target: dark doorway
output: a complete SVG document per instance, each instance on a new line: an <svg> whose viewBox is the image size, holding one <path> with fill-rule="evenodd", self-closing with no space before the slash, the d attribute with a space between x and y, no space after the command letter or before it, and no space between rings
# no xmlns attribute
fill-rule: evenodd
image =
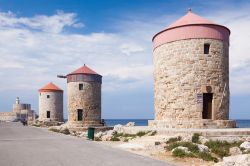
<svg viewBox="0 0 250 166"><path fill-rule="evenodd" d="M47 118L50 118L50 111L47 111Z"/></svg>
<svg viewBox="0 0 250 166"><path fill-rule="evenodd" d="M81 109L77 109L77 119L78 121L82 121L83 117L83 110Z"/></svg>
<svg viewBox="0 0 250 166"><path fill-rule="evenodd" d="M202 118L205 119L212 119L212 104L213 94L211 93L203 93L203 107Z"/></svg>

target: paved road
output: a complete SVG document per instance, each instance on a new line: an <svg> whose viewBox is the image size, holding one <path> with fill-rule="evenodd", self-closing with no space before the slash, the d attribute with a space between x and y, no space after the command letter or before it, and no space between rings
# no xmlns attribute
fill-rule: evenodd
<svg viewBox="0 0 250 166"><path fill-rule="evenodd" d="M117 149L108 146L85 140L73 137L55 133L50 132L44 129L31 127L25 127L18 123L6 123L0 122L0 166L128 166L168 166L168 164L145 157L141 156Z"/></svg>

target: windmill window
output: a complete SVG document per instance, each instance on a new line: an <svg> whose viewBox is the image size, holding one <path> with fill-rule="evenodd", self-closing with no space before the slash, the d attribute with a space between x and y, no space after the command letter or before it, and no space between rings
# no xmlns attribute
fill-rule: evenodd
<svg viewBox="0 0 250 166"><path fill-rule="evenodd" d="M50 118L50 111L47 111L47 118Z"/></svg>
<svg viewBox="0 0 250 166"><path fill-rule="evenodd" d="M83 110L81 109L77 109L77 119L78 121L82 121L83 119Z"/></svg>
<svg viewBox="0 0 250 166"><path fill-rule="evenodd" d="M210 44L204 44L204 54L209 54Z"/></svg>
<svg viewBox="0 0 250 166"><path fill-rule="evenodd" d="M79 84L79 90L83 90L83 84Z"/></svg>

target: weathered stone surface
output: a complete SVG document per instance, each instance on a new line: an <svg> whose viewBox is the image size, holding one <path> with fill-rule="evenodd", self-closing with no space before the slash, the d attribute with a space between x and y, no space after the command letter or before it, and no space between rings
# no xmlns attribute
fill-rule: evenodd
<svg viewBox="0 0 250 166"><path fill-rule="evenodd" d="M240 148L243 148L248 151L249 149L250 151L250 142L244 141L246 142L243 142L240 146Z"/></svg>
<svg viewBox="0 0 250 166"><path fill-rule="evenodd" d="M228 121L229 115L229 47L227 42L213 39L187 39L164 44L154 49L154 97L155 117L155 121L150 121L148 125L169 128L216 128L235 127L235 121ZM212 110L212 115L211 119L202 119L202 101L198 101L198 94L202 94L205 93L213 93ZM204 54L204 43L210 43L210 54Z"/></svg>
<svg viewBox="0 0 250 166"><path fill-rule="evenodd" d="M17 118L16 113L12 112L0 112L0 121L13 121Z"/></svg>
<svg viewBox="0 0 250 166"><path fill-rule="evenodd" d="M124 126L129 127L131 127L135 126L135 122L129 122Z"/></svg>
<svg viewBox="0 0 250 166"><path fill-rule="evenodd" d="M237 155L228 157L224 157L222 162L217 163L213 166L249 166L250 164L250 154L246 154L242 155Z"/></svg>
<svg viewBox="0 0 250 166"><path fill-rule="evenodd" d="M107 134L107 132L105 130L104 132L100 131L101 132L97 132L95 135L95 137L102 137L102 136Z"/></svg>
<svg viewBox="0 0 250 166"><path fill-rule="evenodd" d="M207 138L203 136L199 136L199 141L203 144L204 144L210 140L208 139Z"/></svg>
<svg viewBox="0 0 250 166"><path fill-rule="evenodd" d="M176 149L178 149L182 150L186 153L190 153L190 152L187 147L179 146L173 149L172 150L171 152L173 153Z"/></svg>
<svg viewBox="0 0 250 166"><path fill-rule="evenodd" d="M113 131L117 131L115 132L120 133L124 132L123 127L122 125L118 124L119 125L115 125Z"/></svg>
<svg viewBox="0 0 250 166"><path fill-rule="evenodd" d="M64 121L63 116L63 92L55 91L57 92L40 92L39 97L39 121L45 122L46 121L59 122L63 122ZM50 111L50 118L47 118L47 111ZM49 98L46 97L49 96Z"/></svg>
<svg viewBox="0 0 250 166"><path fill-rule="evenodd" d="M233 147L229 149L230 156L231 155L238 155L243 153L241 151L240 148L237 147Z"/></svg>
<svg viewBox="0 0 250 166"><path fill-rule="evenodd" d="M79 137L87 137L87 132L83 132L79 134Z"/></svg>
<svg viewBox="0 0 250 166"><path fill-rule="evenodd" d="M113 130L108 130L104 135L103 134L101 138L102 140L103 141L110 141L110 140L112 137L115 131Z"/></svg>
<svg viewBox="0 0 250 166"><path fill-rule="evenodd" d="M210 149L206 146L201 144L196 144L198 147L200 152L208 152L209 150Z"/></svg>
<svg viewBox="0 0 250 166"><path fill-rule="evenodd" d="M68 121L69 125L73 126L77 126L81 127L81 126L85 127L92 126L100 126L101 124L101 83L97 82L68 82L67 86L68 90ZM78 121L78 116L77 112L78 108L83 110L83 115L82 120ZM83 84L83 89L79 91L79 84Z"/></svg>

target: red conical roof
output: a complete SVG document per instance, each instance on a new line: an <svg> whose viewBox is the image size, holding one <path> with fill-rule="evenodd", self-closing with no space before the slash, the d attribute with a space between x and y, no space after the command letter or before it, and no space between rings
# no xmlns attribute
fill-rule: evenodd
<svg viewBox="0 0 250 166"><path fill-rule="evenodd" d="M167 43L179 40L192 39L215 39L224 41L229 43L230 30L226 27L215 23L196 14L192 13L191 8L187 13L187 14L182 17L175 22L173 23L165 29L159 32L155 35L154 36L152 40L154 49L159 46L164 44Z"/></svg>
<svg viewBox="0 0 250 166"><path fill-rule="evenodd" d="M185 15L179 19L175 22L171 24L171 25L167 27L167 29L177 27L186 25L201 24L215 24L215 23L198 15L193 13L192 12L190 8L189 10L186 15Z"/></svg>
<svg viewBox="0 0 250 166"><path fill-rule="evenodd" d="M100 75L88 67L84 64L85 65L76 70L68 74L68 75L83 74L91 74Z"/></svg>
<svg viewBox="0 0 250 166"><path fill-rule="evenodd" d="M53 92L58 91L62 92L64 91L51 82L49 83L40 89L39 88L39 92Z"/></svg>

